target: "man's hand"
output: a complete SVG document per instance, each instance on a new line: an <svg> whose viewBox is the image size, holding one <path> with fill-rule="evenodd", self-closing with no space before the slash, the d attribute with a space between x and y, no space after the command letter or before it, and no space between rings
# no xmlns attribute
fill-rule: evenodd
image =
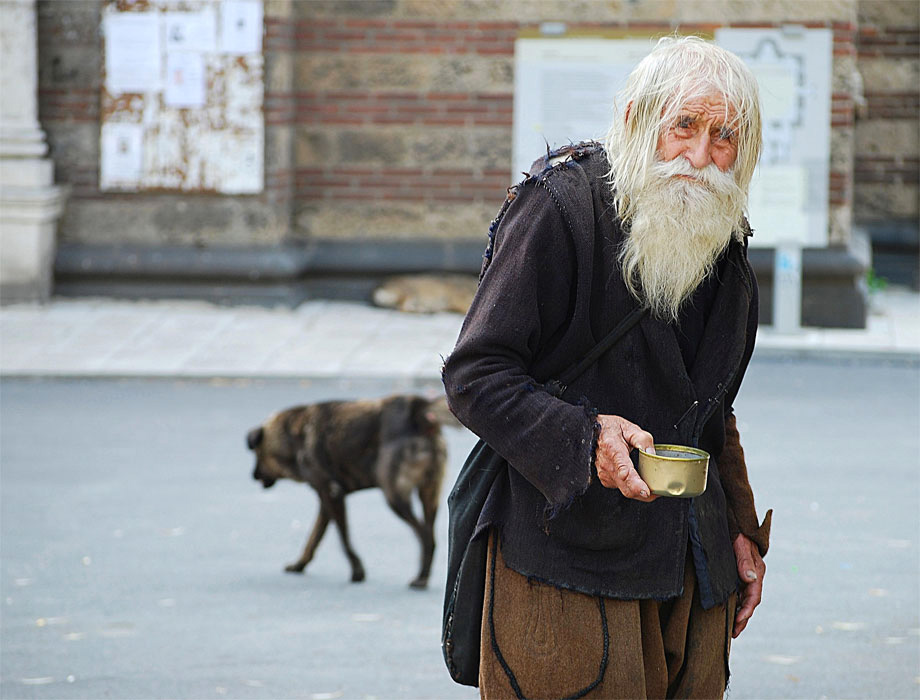
<svg viewBox="0 0 920 700"><path fill-rule="evenodd" d="M647 502L654 501L658 497L651 493L649 487L640 477L633 466L629 456L631 448L639 448L654 454L653 436L629 421L615 415L600 415L596 418L601 427L596 452L595 464L600 482L607 488L617 488L625 497Z"/></svg>
<svg viewBox="0 0 920 700"><path fill-rule="evenodd" d="M757 546L748 538L742 534L738 534L733 541L733 547L736 559L739 576L744 585L740 593L739 608L736 613L732 635L736 639L745 628L756 607L761 603L764 573L766 568Z"/></svg>

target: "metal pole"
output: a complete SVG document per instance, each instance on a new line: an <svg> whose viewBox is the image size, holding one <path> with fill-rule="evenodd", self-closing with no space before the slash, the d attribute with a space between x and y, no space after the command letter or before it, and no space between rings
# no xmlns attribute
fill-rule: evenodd
<svg viewBox="0 0 920 700"><path fill-rule="evenodd" d="M785 334L793 334L801 332L802 274L802 249L799 243L786 242L776 246L774 262L773 309L773 327L775 332Z"/></svg>

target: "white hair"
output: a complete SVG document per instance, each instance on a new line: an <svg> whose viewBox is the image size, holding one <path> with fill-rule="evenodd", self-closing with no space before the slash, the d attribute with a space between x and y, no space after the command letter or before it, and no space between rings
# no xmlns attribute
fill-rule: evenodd
<svg viewBox="0 0 920 700"><path fill-rule="evenodd" d="M736 132L737 158L732 170L735 180L742 192L742 210L746 208L748 187L762 148L760 105L756 79L741 59L724 49L695 36L661 38L651 53L638 64L629 77L625 88L618 97L613 121L605 140L605 149L610 166L608 177L613 188L617 214L627 224L635 213L634 195L648 181L649 171L655 162L659 135L674 122L683 106L690 100L720 95L726 107L726 124Z"/></svg>

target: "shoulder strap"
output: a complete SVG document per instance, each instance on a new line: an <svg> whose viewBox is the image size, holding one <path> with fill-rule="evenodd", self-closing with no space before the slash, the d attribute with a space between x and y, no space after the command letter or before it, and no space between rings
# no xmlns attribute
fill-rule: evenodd
<svg viewBox="0 0 920 700"><path fill-rule="evenodd" d="M562 396L570 383L582 374L585 370L596 362L602 355L616 344L648 311L648 307L641 307L634 310L627 316L611 331L579 362L564 372L559 379L550 379L545 385L550 394L558 398Z"/></svg>
<svg viewBox="0 0 920 700"><path fill-rule="evenodd" d="M576 163L601 149L601 145L595 142L583 142L548 154L534 162L526 180L521 185L535 180L546 188L571 232L592 229L590 220L582 213L580 221L573 221L571 216L584 212L593 211L591 188L588 175L582 167L577 168L577 174L567 170L568 176L581 177L581 186L572 188L568 195L579 198L582 206L568 207L564 206L565 199L561 194L554 179L547 175L559 163L571 161ZM640 307L632 311L611 331L579 362L561 374L560 379L550 379L543 385L549 393L558 398L562 396L570 384L612 347L648 312L647 307ZM518 185L509 189L509 195L499 213L490 225L490 242L485 254L480 281L490 261L494 249L496 230L509 205L516 197Z"/></svg>

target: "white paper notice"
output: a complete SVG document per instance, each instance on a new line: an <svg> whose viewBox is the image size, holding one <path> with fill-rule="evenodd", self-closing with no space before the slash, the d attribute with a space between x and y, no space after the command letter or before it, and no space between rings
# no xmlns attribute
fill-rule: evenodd
<svg viewBox="0 0 920 700"><path fill-rule="evenodd" d="M188 51L211 52L216 50L216 15L213 8L208 8L198 12L168 12L164 14L164 22L166 47L166 51Z"/></svg>
<svg viewBox="0 0 920 700"><path fill-rule="evenodd" d="M222 172L221 178L222 182L218 188L222 193L235 194L258 193L263 190L263 163L262 159L263 147L261 134L244 134L224 133L221 157L219 161Z"/></svg>
<svg viewBox="0 0 920 700"><path fill-rule="evenodd" d="M833 33L831 29L739 28L723 27L716 30L717 43L740 57L751 69L758 81L763 107L763 152L750 189L750 221L755 233L750 245L760 247L790 244L812 247L827 246L830 226L829 189L830 176L831 110L833 84Z"/></svg>
<svg viewBox="0 0 920 700"><path fill-rule="evenodd" d="M762 119L769 122L780 121L794 121L798 116L798 93L795 73L789 69L786 65L778 63L751 64L750 68L756 77L759 88L762 104Z"/></svg>
<svg viewBox="0 0 920 700"><path fill-rule="evenodd" d="M135 189L141 178L143 149L143 128L141 124L130 123L110 122L102 125L101 136L100 185L102 189Z"/></svg>
<svg viewBox="0 0 920 700"><path fill-rule="evenodd" d="M236 54L245 54L260 53L262 49L263 20L262 13L262 3L257 0L225 0L221 5L221 50L227 53Z"/></svg>
<svg viewBox="0 0 920 700"><path fill-rule="evenodd" d="M758 239L758 246L772 246L779 243L802 242L807 231L808 223L806 208L808 193L808 174L805 167L797 165L768 165L760 164L750 185L748 209L749 218L755 230L754 239Z"/></svg>
<svg viewBox="0 0 920 700"><path fill-rule="evenodd" d="M554 148L570 143L595 138L602 138L609 127L615 93L624 85L631 68L654 48L654 39L524 39L515 41L515 73L512 150L512 178L516 181L535 159L545 153L547 145Z"/></svg>
<svg viewBox="0 0 920 700"><path fill-rule="evenodd" d="M167 56L167 70L164 100L166 105L173 107L188 108L202 107L205 103L205 77L203 57L201 53L193 52L169 52Z"/></svg>
<svg viewBox="0 0 920 700"><path fill-rule="evenodd" d="M104 20L106 88L110 94L141 93L158 90L160 86L161 57L160 52L160 25L158 13L136 12L107 14Z"/></svg>

